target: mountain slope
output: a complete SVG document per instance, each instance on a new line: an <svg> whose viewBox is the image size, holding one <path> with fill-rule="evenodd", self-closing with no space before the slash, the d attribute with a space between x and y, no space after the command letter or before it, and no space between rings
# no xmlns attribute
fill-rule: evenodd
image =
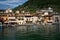
<svg viewBox="0 0 60 40"><path fill-rule="evenodd" d="M32 12L34 12L39 9L41 9L45 7L46 8L47 7L51 7L55 9L55 10L59 12L60 10L60 0L28 0L27 2L22 5L17 6L19 7L14 8L14 10L24 10Z"/></svg>

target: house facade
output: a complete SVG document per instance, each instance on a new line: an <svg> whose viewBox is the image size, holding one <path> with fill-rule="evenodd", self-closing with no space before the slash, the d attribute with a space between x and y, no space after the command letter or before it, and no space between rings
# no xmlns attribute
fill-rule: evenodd
<svg viewBox="0 0 60 40"><path fill-rule="evenodd" d="M20 24L29 23L36 23L36 22L38 19L37 15L36 17L35 14L29 14L31 13L26 14L28 13L22 14L18 13L20 14L15 14L15 16L17 20L17 22L22 23Z"/></svg>

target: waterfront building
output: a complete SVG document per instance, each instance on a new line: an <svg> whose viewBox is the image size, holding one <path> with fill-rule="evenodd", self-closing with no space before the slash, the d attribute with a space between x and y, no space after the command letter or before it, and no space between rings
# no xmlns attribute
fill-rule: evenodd
<svg viewBox="0 0 60 40"><path fill-rule="evenodd" d="M14 14L13 11L10 8L7 8L6 10L1 10L0 15L1 18L3 18L4 20L8 20L8 17L16 17L16 20L18 24L25 24L25 23L38 23L39 22L39 23L51 23L56 21L56 19L59 19L59 22L60 22L60 18L59 17L60 17L60 14L53 12L53 9L50 7L46 9L38 10L38 11L36 11L37 12L32 14L32 13L30 13L29 11L21 11L20 13L18 9ZM58 18L57 18L58 17Z"/></svg>
<svg viewBox="0 0 60 40"><path fill-rule="evenodd" d="M11 23L17 23L16 18L13 16L9 17L8 16L8 21L6 22Z"/></svg>
<svg viewBox="0 0 60 40"><path fill-rule="evenodd" d="M54 12L53 15L53 21L54 19L53 23L55 23L59 22L60 24L60 14L56 12Z"/></svg>
<svg viewBox="0 0 60 40"><path fill-rule="evenodd" d="M44 16L42 16L44 20L45 23L52 23L53 21L52 17L53 15L48 13L47 11L45 14L44 12Z"/></svg>
<svg viewBox="0 0 60 40"><path fill-rule="evenodd" d="M54 12L53 15L53 21L54 19L53 23L55 26L54 27L56 32L59 32L60 30L60 13Z"/></svg>
<svg viewBox="0 0 60 40"><path fill-rule="evenodd" d="M0 17L4 19L6 21L8 18L10 14L6 13L0 13Z"/></svg>
<svg viewBox="0 0 60 40"><path fill-rule="evenodd" d="M8 20L7 19L9 15L9 14L4 12L7 10L0 10L0 17L4 19L4 20Z"/></svg>
<svg viewBox="0 0 60 40"><path fill-rule="evenodd" d="M6 8L5 13L12 13L12 8L11 10L8 6L8 8Z"/></svg>
<svg viewBox="0 0 60 40"><path fill-rule="evenodd" d="M21 14L19 13L20 14L15 13L15 16L17 20L17 22L22 24L27 23L37 23L35 22L39 19L38 18L35 14L25 13L23 14L22 12Z"/></svg>
<svg viewBox="0 0 60 40"><path fill-rule="evenodd" d="M12 12L14 14L12 11L12 9L8 8L5 10L0 10L0 17L4 19L4 21L8 20L8 17L12 15Z"/></svg>
<svg viewBox="0 0 60 40"><path fill-rule="evenodd" d="M14 13L20 13L18 10Z"/></svg>
<svg viewBox="0 0 60 40"><path fill-rule="evenodd" d="M35 14L25 14L25 15L26 22L37 23L35 22L39 19L38 18Z"/></svg>
<svg viewBox="0 0 60 40"><path fill-rule="evenodd" d="M43 23L52 23L53 21L52 17L53 15L52 16L53 12L53 9L50 7L45 9L40 10L40 21Z"/></svg>
<svg viewBox="0 0 60 40"><path fill-rule="evenodd" d="M24 14L19 14L15 15L18 25L19 24L25 24L24 18Z"/></svg>
<svg viewBox="0 0 60 40"><path fill-rule="evenodd" d="M4 13L5 11L6 10L1 10L0 8L0 13Z"/></svg>

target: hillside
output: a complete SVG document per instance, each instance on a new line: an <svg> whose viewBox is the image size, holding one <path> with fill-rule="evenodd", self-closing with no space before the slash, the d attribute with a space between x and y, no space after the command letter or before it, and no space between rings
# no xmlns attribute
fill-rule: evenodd
<svg viewBox="0 0 60 40"><path fill-rule="evenodd" d="M51 7L55 9L53 10L60 12L60 0L28 0L27 2L22 5L20 5L12 10L15 10L13 11L18 10L24 10L32 12L35 12L36 10L48 7Z"/></svg>

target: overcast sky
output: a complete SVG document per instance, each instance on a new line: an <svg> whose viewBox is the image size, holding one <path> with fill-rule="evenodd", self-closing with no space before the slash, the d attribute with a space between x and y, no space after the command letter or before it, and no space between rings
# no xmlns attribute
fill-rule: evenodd
<svg viewBox="0 0 60 40"><path fill-rule="evenodd" d="M7 6L11 8L13 8L19 5L21 5L27 1L28 0L0 0L0 9L6 9L7 7Z"/></svg>

